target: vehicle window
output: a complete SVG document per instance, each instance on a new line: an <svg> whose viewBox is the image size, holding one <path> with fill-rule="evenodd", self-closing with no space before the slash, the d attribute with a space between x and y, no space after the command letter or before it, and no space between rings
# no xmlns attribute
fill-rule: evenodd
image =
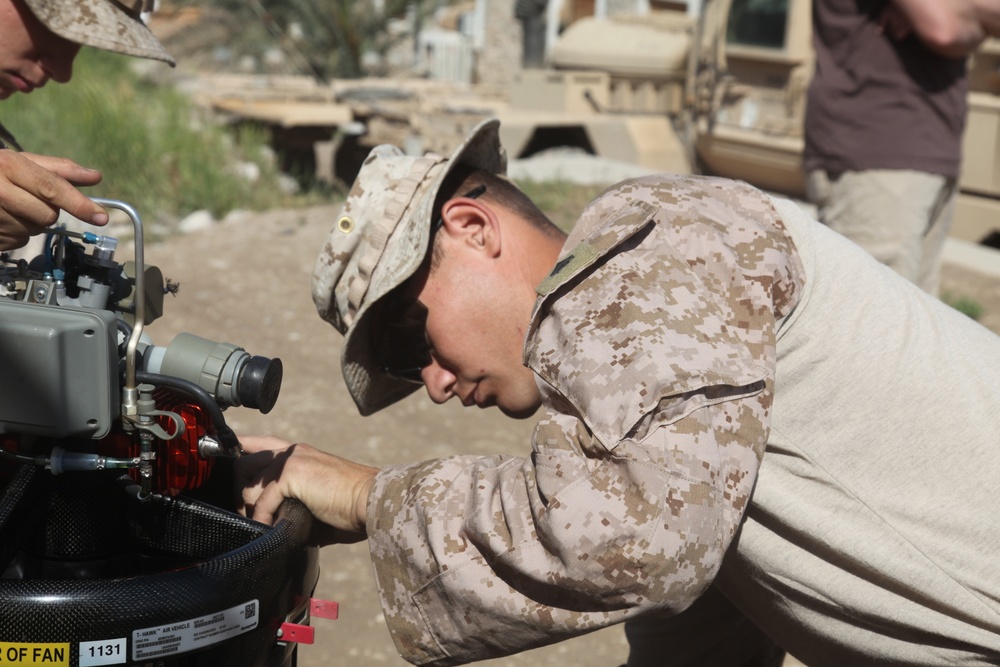
<svg viewBox="0 0 1000 667"><path fill-rule="evenodd" d="M779 49L784 48L786 27L788 12L788 0L732 0L727 29L727 43Z"/></svg>

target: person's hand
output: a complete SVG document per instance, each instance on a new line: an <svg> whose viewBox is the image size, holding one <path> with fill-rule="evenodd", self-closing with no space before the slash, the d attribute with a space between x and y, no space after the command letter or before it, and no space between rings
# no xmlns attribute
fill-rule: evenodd
<svg viewBox="0 0 1000 667"><path fill-rule="evenodd" d="M82 220L97 225L105 225L108 220L107 212L73 186L96 185L101 179L101 172L83 167L69 159L25 153L20 153L7 149L0 149L0 251L23 247L32 235L38 234L57 221L61 209Z"/></svg>
<svg viewBox="0 0 1000 667"><path fill-rule="evenodd" d="M928 49L946 58L964 58L976 50L987 34L980 16L981 12L975 4L981 0L951 0L944 2L937 0L889 0L878 17L879 28L891 39L897 42L913 34ZM993 3L997 0L987 0Z"/></svg>
<svg viewBox="0 0 1000 667"><path fill-rule="evenodd" d="M278 507L285 498L295 498L302 502L318 520L327 526L329 530L319 531L321 543L354 542L365 538L367 500L377 469L352 462L316 449L307 444L293 444L272 436L239 437L245 454L236 462L236 479L242 490L242 505L239 513L271 526Z"/></svg>
<svg viewBox="0 0 1000 667"><path fill-rule="evenodd" d="M1000 36L1000 3L995 0L973 0L976 10L978 18L985 31L989 36L996 37Z"/></svg>

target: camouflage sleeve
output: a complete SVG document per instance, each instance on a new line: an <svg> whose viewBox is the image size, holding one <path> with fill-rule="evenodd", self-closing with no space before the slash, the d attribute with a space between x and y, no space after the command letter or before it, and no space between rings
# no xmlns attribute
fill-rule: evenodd
<svg viewBox="0 0 1000 667"><path fill-rule="evenodd" d="M458 457L381 470L369 500L369 540L382 607L400 655L414 664L448 665L493 658L571 637L653 610L669 615L686 609L711 583L743 516L767 440L775 364L775 323L793 308L802 273L795 249L766 197L750 188L715 182L650 180L632 182L604 195L585 213L550 278L543 283L525 350L525 361L536 373L547 411L535 430L530 458Z"/></svg>
<svg viewBox="0 0 1000 667"><path fill-rule="evenodd" d="M385 617L400 654L414 664L457 664L510 654L598 629L651 609L677 613L694 601L714 578L733 531L731 503L746 504L756 462L753 450L738 443L761 442L759 421L744 416L755 409L756 396L722 401L695 411L679 422L654 426L642 440L624 440L611 452L594 440L580 420L550 411L535 430L533 458L456 457L381 471L369 505L369 542Z"/></svg>

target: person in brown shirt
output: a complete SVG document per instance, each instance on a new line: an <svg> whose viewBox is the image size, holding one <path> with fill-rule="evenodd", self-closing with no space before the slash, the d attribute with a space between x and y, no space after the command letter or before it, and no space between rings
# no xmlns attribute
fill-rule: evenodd
<svg viewBox="0 0 1000 667"><path fill-rule="evenodd" d="M994 18L996 0L813 0L813 15L816 70L810 85L806 115L804 163L810 200L818 206L818 219L865 248L871 255L932 294L938 290L940 257L952 218L957 193L967 101L966 56L977 48Z"/></svg>

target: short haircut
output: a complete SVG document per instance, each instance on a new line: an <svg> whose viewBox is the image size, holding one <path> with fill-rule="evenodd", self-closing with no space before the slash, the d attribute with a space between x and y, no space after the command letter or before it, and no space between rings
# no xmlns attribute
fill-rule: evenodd
<svg viewBox="0 0 1000 667"><path fill-rule="evenodd" d="M440 217L440 213L445 203L452 199L473 191L485 185L485 191L476 198L501 206L529 223L543 233L554 238L563 238L564 234L537 206L531 199L506 177L483 170L465 168L458 166L446 177L438 191L433 210L437 213L436 220ZM440 250L435 238L432 243L431 268L436 267L440 261Z"/></svg>

